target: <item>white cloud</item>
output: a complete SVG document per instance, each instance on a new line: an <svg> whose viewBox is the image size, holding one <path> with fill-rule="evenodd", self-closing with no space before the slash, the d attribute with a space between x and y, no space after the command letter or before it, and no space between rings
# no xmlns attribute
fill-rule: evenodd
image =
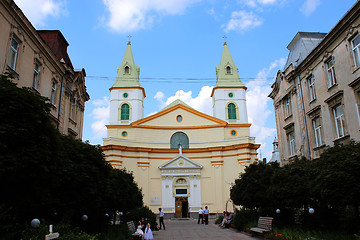
<svg viewBox="0 0 360 240"><path fill-rule="evenodd" d="M249 122L252 123L251 130L251 136L256 137L256 142L261 144L261 150L263 155L265 154L268 160L271 156L272 146L271 144L265 144L272 142L276 133L276 128L267 127L266 125L269 120L269 118L273 113L273 105L271 101L267 96L271 91L271 84L273 81L273 79L267 81L267 77L271 74L273 70L280 69L284 66L286 59L282 58L270 63L269 68L264 68L257 74L257 78L247 84L248 90L246 95L247 103L247 107L249 119Z"/></svg>
<svg viewBox="0 0 360 240"><path fill-rule="evenodd" d="M308 16L312 14L321 3L321 0L306 0L300 9L300 10L304 15Z"/></svg>
<svg viewBox="0 0 360 240"><path fill-rule="evenodd" d="M103 97L103 99L97 99L92 101L91 104L95 106L96 106L92 111L92 112L90 116L91 118L92 116L93 122L91 125L92 133L92 137L89 139L91 143L91 141L100 139L106 137L107 133L107 130L105 125L108 124L109 118L110 105L109 98L107 97Z"/></svg>
<svg viewBox="0 0 360 240"><path fill-rule="evenodd" d="M106 21L106 25L111 29L118 32L122 33L126 33L132 31L136 31L140 29L144 29L150 27L156 19L163 15L174 15L183 14L186 9L187 8L194 3L201 0L102 0L110 14Z"/></svg>
<svg viewBox="0 0 360 240"><path fill-rule="evenodd" d="M158 92L155 96L162 96L161 98L157 97L153 97L156 99L160 102L161 106L161 108L166 106L166 105L170 104L177 99L179 99L195 109L206 114L211 115L212 115L212 98L210 97L213 87L207 86L203 86L200 91L198 95L199 96L193 97L192 95L192 91L185 92L182 90L178 90L174 95L167 98L166 101L162 101L164 96L162 92Z"/></svg>
<svg viewBox="0 0 360 240"><path fill-rule="evenodd" d="M65 6L65 1L63 0L15 0L16 3L24 13L26 16L34 26L44 26L48 17L58 17L67 13L63 10Z"/></svg>
<svg viewBox="0 0 360 240"><path fill-rule="evenodd" d="M279 5L287 1L288 0L243 0L239 1L250 7L255 8L259 8L263 6L275 5Z"/></svg>
<svg viewBox="0 0 360 240"><path fill-rule="evenodd" d="M222 27L223 27L225 32L236 31L244 31L258 26L262 24L263 20L258 16L252 12L248 12L244 10L239 10L241 11L236 11L232 12L231 17L231 18L228 23L223 25Z"/></svg>

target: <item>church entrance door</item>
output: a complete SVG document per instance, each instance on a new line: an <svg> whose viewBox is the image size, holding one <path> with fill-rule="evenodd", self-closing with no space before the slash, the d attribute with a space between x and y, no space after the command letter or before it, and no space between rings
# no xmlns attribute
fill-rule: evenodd
<svg viewBox="0 0 360 240"><path fill-rule="evenodd" d="M188 216L188 197L176 197L175 200L175 217L178 218L187 218Z"/></svg>

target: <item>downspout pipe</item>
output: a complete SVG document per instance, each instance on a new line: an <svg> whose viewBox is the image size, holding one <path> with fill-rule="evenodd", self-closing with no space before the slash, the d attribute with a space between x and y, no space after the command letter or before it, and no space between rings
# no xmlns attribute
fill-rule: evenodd
<svg viewBox="0 0 360 240"><path fill-rule="evenodd" d="M298 76L298 85L300 96L301 105L303 118L305 132L305 136L307 145L308 156L309 160L311 160L311 156L310 145L308 133L306 118L304 102L303 96L302 87L300 79L300 76Z"/></svg>
<svg viewBox="0 0 360 240"><path fill-rule="evenodd" d="M58 120L59 121L57 127L58 130L60 130L61 117L62 109L63 92L65 77L67 75L71 73L69 70L66 70L64 74L62 75L61 80L60 92L59 103Z"/></svg>

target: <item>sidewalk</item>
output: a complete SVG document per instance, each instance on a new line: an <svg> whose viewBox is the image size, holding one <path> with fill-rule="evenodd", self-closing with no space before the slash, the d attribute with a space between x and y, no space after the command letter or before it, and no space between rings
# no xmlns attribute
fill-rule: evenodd
<svg viewBox="0 0 360 240"><path fill-rule="evenodd" d="M209 225L201 224L197 224L197 220L165 220L166 230L155 231L153 232L154 240L170 240L201 239L208 239L231 240L257 240L260 238L251 237L236 231L235 229L224 229L213 223L214 220L210 219Z"/></svg>

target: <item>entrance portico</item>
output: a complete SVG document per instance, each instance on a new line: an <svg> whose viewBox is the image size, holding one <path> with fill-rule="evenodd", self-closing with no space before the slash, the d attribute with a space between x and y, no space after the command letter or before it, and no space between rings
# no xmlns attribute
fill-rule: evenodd
<svg viewBox="0 0 360 240"><path fill-rule="evenodd" d="M181 149L179 155L171 160L158 167L161 171L162 181L162 204L164 212L168 214L174 214L174 217L180 218L189 217L191 212L197 213L198 209L201 208L201 184L200 177L203 166L188 158L183 155Z"/></svg>

